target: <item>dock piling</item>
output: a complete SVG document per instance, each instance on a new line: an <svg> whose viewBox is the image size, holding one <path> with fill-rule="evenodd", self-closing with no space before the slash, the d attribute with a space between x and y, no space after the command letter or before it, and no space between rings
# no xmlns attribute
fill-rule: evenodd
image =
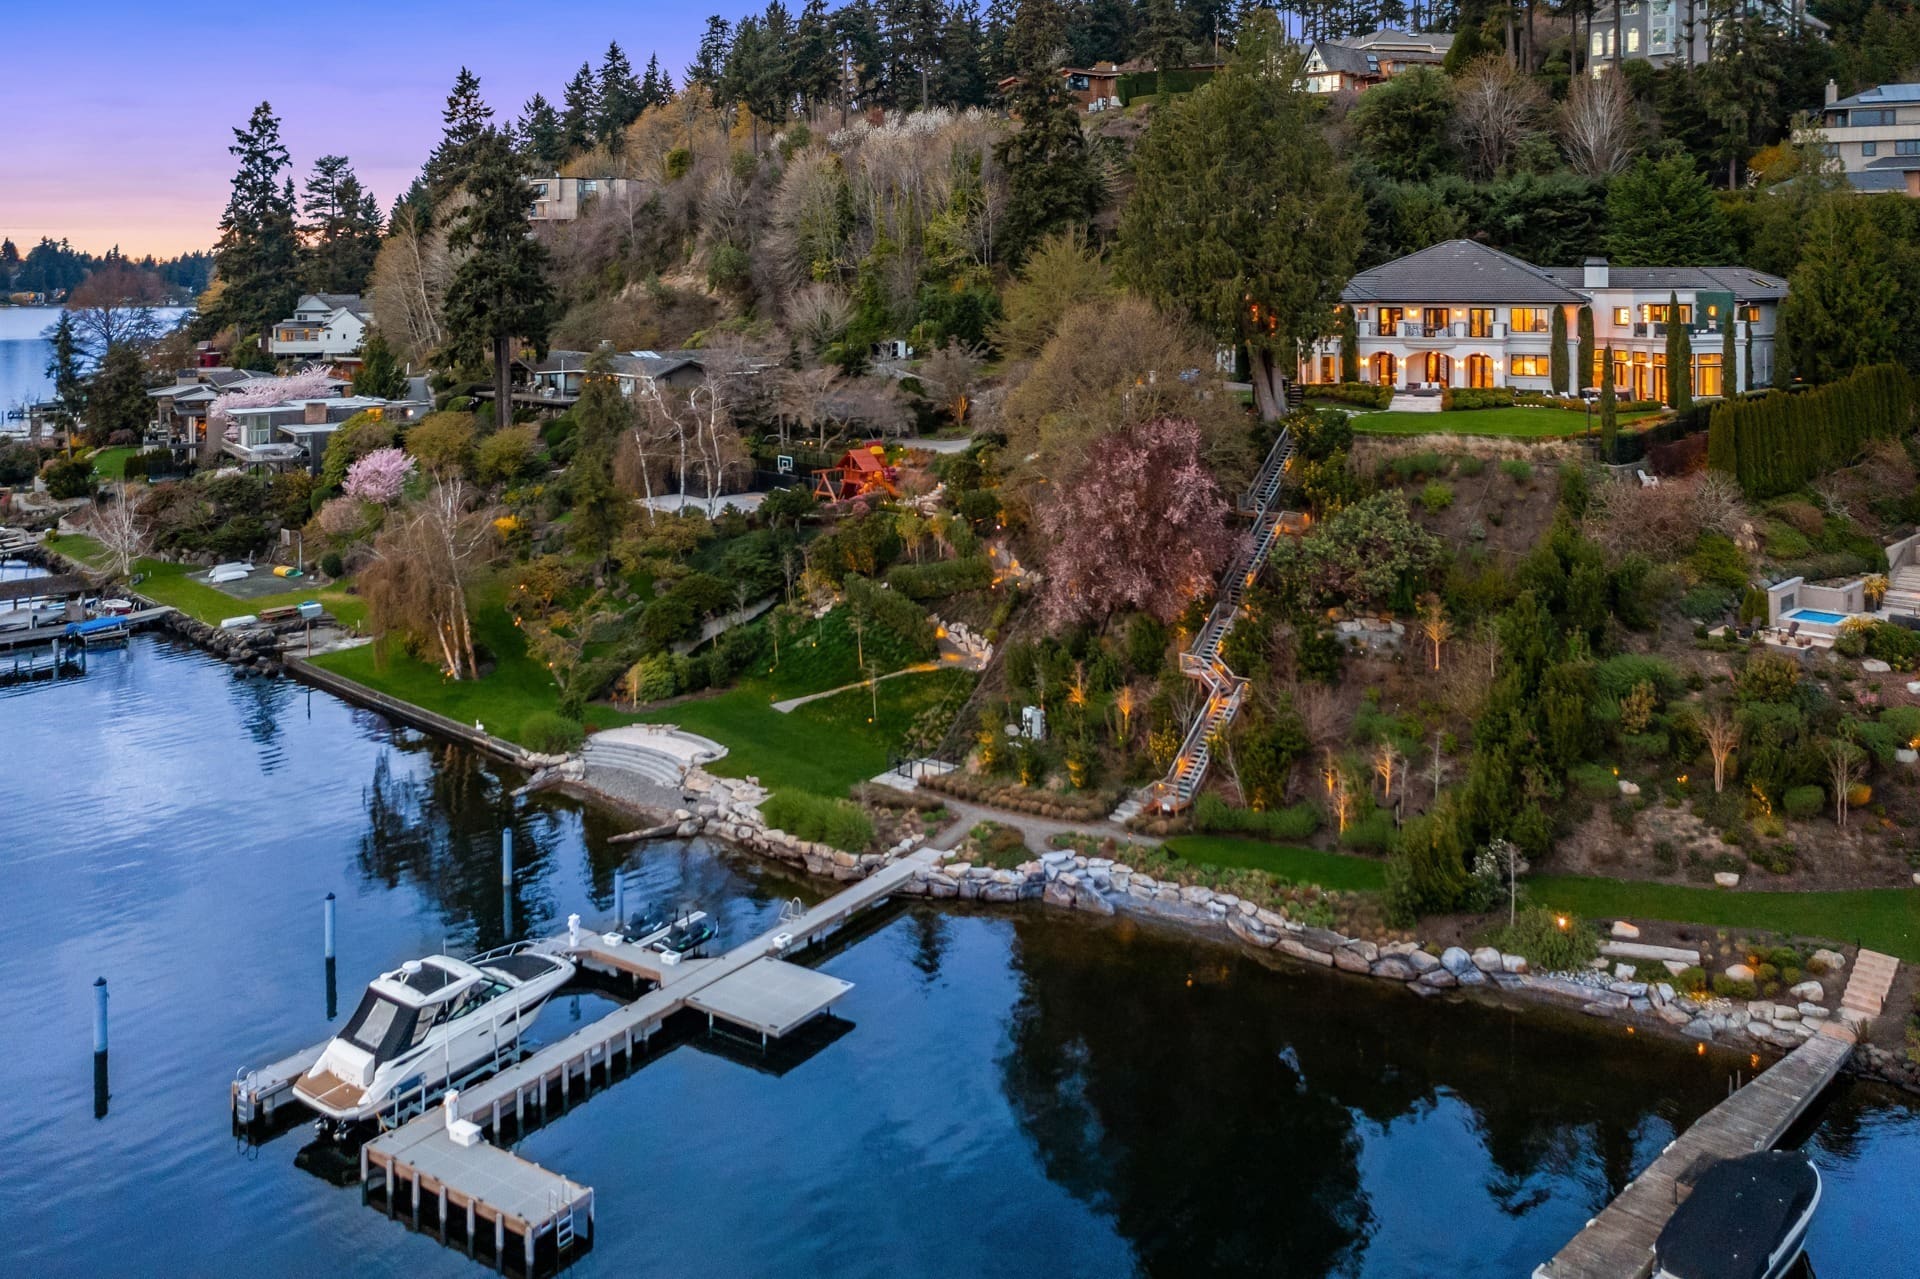
<svg viewBox="0 0 1920 1279"><path fill-rule="evenodd" d="M624 874L616 870L614 877L614 932L623 932L626 918L625 903Z"/></svg>
<svg viewBox="0 0 1920 1279"><path fill-rule="evenodd" d="M109 1032L108 1019L108 987L105 977L97 977L93 986L95 999L93 1035L94 1045L94 1112L96 1119L104 1118L108 1112L110 1096L108 1065Z"/></svg>
<svg viewBox="0 0 1920 1279"><path fill-rule="evenodd" d="M330 891L324 899L323 912L324 955L327 960L334 960L336 953L335 945L336 933L336 895Z"/></svg>

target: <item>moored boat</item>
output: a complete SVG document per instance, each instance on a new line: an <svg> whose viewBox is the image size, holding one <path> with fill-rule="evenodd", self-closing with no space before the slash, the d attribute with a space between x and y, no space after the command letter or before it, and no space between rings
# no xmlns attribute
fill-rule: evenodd
<svg viewBox="0 0 1920 1279"><path fill-rule="evenodd" d="M1781 1279L1804 1251L1808 1228L1821 1197L1822 1180L1810 1160L1801 1152L1763 1151L1713 1164L1698 1177L1690 1194L1676 1209L1655 1242L1655 1279Z"/></svg>

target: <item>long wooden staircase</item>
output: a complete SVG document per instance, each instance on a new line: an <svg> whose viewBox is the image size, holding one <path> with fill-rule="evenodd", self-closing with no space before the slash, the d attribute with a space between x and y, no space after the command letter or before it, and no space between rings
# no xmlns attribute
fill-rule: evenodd
<svg viewBox="0 0 1920 1279"><path fill-rule="evenodd" d="M1229 726L1244 700L1247 681L1228 668L1220 651L1238 616L1246 591L1256 581L1278 537L1301 529L1305 518L1280 509L1279 500L1296 449L1289 432L1282 430L1240 504L1254 519L1252 539L1223 574L1216 602L1205 623L1179 661L1181 673L1201 683L1208 697L1189 729L1166 776L1128 797L1112 814L1112 820L1125 822L1144 810L1166 813L1178 812L1193 803L1210 765L1213 741Z"/></svg>

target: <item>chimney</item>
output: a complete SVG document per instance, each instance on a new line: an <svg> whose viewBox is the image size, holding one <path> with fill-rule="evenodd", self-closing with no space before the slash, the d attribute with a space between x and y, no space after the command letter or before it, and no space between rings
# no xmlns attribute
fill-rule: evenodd
<svg viewBox="0 0 1920 1279"><path fill-rule="evenodd" d="M328 421L328 407L325 401L318 400L307 400L303 406L303 425L325 425Z"/></svg>
<svg viewBox="0 0 1920 1279"><path fill-rule="evenodd" d="M1831 105L1837 101L1839 96L1837 82L1831 77L1826 83L1824 100L1826 105Z"/></svg>
<svg viewBox="0 0 1920 1279"><path fill-rule="evenodd" d="M1583 287L1590 289L1605 289L1609 283L1609 270L1608 259L1603 256L1589 256L1583 262Z"/></svg>
<svg viewBox="0 0 1920 1279"><path fill-rule="evenodd" d="M1908 170L1902 174L1905 182L1905 194L1911 198L1920 198L1920 171Z"/></svg>

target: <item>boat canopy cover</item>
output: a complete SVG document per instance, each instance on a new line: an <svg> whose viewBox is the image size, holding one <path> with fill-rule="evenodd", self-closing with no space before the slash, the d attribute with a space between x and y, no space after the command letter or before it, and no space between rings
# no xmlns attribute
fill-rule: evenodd
<svg viewBox="0 0 1920 1279"><path fill-rule="evenodd" d="M554 972L560 965L551 957L521 952L486 960L484 965L486 969L504 973L522 983L531 981Z"/></svg>
<svg viewBox="0 0 1920 1279"><path fill-rule="evenodd" d="M1765 1279L1775 1252L1812 1204L1818 1188L1818 1177L1804 1153L1783 1151L1765 1151L1715 1163L1700 1175L1691 1194L1673 1214L1654 1245L1658 1269L1681 1279Z"/></svg>

